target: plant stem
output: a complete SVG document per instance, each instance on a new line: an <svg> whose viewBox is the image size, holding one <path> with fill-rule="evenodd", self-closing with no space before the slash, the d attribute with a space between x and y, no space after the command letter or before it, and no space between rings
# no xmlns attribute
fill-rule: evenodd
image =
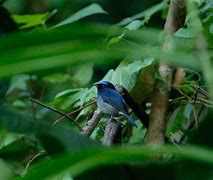
<svg viewBox="0 0 213 180"><path fill-rule="evenodd" d="M147 142L149 144L163 144L165 140L165 134L164 136L166 126L166 122L167 108L170 95L171 84L172 82L173 70L169 65L161 61L160 61L158 69L164 83L167 87L167 90L163 90L159 88L156 88L156 92L153 96L151 103L152 103L152 109L150 115L149 125L148 127ZM165 23L164 30L167 36L166 37L166 41L163 45L163 49L166 51L170 51L175 48L171 45L170 39L171 35L184 25L185 18L186 14L186 10L185 5L183 0L171 0L170 3L166 21Z"/></svg>

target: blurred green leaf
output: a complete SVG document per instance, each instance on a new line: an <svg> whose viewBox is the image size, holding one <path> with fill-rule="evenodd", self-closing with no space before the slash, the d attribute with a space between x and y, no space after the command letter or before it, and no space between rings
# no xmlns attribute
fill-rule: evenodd
<svg viewBox="0 0 213 180"><path fill-rule="evenodd" d="M159 11L164 9L168 7L167 1L163 0L165 1L163 1L158 4L157 4L146 10L131 17L130 17L123 19L120 23L119 21L119 25L126 25L130 23L134 20L135 20L139 19L144 18L148 20L152 15Z"/></svg>
<svg viewBox="0 0 213 180"><path fill-rule="evenodd" d="M189 84L185 84L181 86L181 90L186 94L190 95L195 94L196 90Z"/></svg>
<svg viewBox="0 0 213 180"><path fill-rule="evenodd" d="M68 151L87 148L90 146L97 146L97 144L88 138L80 135L76 133L72 130L64 127L58 126L53 127L53 126L49 124L44 121L39 120L35 120L28 116L24 115L17 111L8 107L1 106L0 109L0 123L4 125L4 126L9 132L22 133L34 133L39 134L44 147L50 152L55 151L59 150L59 152L64 151ZM50 141L45 141L48 139ZM52 147L55 146L54 148Z"/></svg>
<svg viewBox="0 0 213 180"><path fill-rule="evenodd" d="M195 36L195 35L192 29L190 28L181 28L177 30L174 35L178 37L185 38L194 38Z"/></svg>
<svg viewBox="0 0 213 180"><path fill-rule="evenodd" d="M206 149L194 146L190 147L190 146L183 147L181 150L171 146L158 146L152 147L142 146L144 147L139 146L135 146L135 147L115 148L108 149L104 150L97 149L97 150L92 149L85 151L78 152L74 152L69 154L63 155L48 163L42 164L38 167L27 174L23 179L32 179L34 176L40 179L47 178L53 178L56 174L60 173L69 172L73 178L83 173L95 168L108 165L120 165L124 164L139 165L145 166L148 162L151 163L158 163L163 160L157 160L156 156L168 154L177 156L179 160L180 159L185 159L190 160L194 162L198 161L203 162L210 165L213 164L213 153L211 149Z"/></svg>
<svg viewBox="0 0 213 180"><path fill-rule="evenodd" d="M130 30L136 30L140 28L144 23L141 21L139 20L135 20L133 21L124 27Z"/></svg>
<svg viewBox="0 0 213 180"><path fill-rule="evenodd" d="M71 79L70 75L66 74L54 73L55 74L51 74L44 77L43 80L44 81L48 83L63 83L71 80Z"/></svg>
<svg viewBox="0 0 213 180"><path fill-rule="evenodd" d="M0 175L0 179L5 180L9 180L13 178L14 174L14 172L10 166L10 165L5 162L1 159L0 160L0 167L1 171Z"/></svg>
<svg viewBox="0 0 213 180"><path fill-rule="evenodd" d="M59 93L55 96L55 99L67 97L74 94L75 93L79 92L80 91L84 89L82 88L77 88L75 89L71 89L63 91Z"/></svg>
<svg viewBox="0 0 213 180"><path fill-rule="evenodd" d="M72 80L76 82L79 86L84 86L90 82L92 78L93 72L93 65L91 64L88 64L84 65L77 69L77 72L72 76Z"/></svg>
<svg viewBox="0 0 213 180"><path fill-rule="evenodd" d="M187 119L189 119L191 115L193 109L193 105L190 103L189 103L185 106L184 113L184 117Z"/></svg>
<svg viewBox="0 0 213 180"><path fill-rule="evenodd" d="M30 81L34 82L37 78L34 76L27 75L23 74L20 75L14 76L11 80L9 88L6 95L9 96L17 96L14 94L18 94L17 93L22 91L23 96L24 95L28 95L29 96L28 92L30 84ZM21 93L20 96L21 97L22 97Z"/></svg>
<svg viewBox="0 0 213 180"><path fill-rule="evenodd" d="M95 4L92 4L82 9L70 16L68 18L54 26L55 27L57 27L72 23L88 16L95 14L107 14L107 12L103 10L101 6L97 4L93 3Z"/></svg>

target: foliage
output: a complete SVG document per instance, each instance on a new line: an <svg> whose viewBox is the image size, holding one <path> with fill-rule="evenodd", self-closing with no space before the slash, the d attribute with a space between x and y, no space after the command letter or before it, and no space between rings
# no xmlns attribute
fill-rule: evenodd
<svg viewBox="0 0 213 180"><path fill-rule="evenodd" d="M118 179L143 178L154 179L159 176L172 179L202 179L213 179L212 168L213 160L212 141L208 142L213 124L211 120L213 102L210 100L213 96L212 51L213 40L212 25L212 1L196 1L192 3L187 3L188 12L184 28L180 28L171 38L162 33L163 27L156 29L151 19L168 10L168 1L160 1L160 3L154 4L148 9L114 24L92 23L101 13L105 18L111 15L98 4L91 4L72 14L60 22L53 18L58 15L55 10L44 13L23 15L12 15L12 17L19 26L19 32L5 35L1 37L0 52L1 56L0 67L0 90L7 89L3 99L4 103L0 107L0 179L41 179L48 178L55 179L86 178L90 179L111 178L118 174ZM165 134L168 146L145 146L146 129L137 117L133 115L139 128L132 128L128 126L125 119L121 118L120 144L111 148L106 148L101 145L104 130L106 125L103 117L89 138L81 135L72 120L76 121L83 128L91 114L96 109L95 104L82 108L87 104L93 101L96 96L96 89L92 86L92 82L107 80L115 84L119 84L127 89L139 105L146 105L146 114L151 112L150 101L157 87L163 89L167 88L166 84L161 78L157 70L158 59L185 68L186 76L181 85L172 87L171 98L168 105L167 128ZM71 117L71 121L67 119L61 120L61 116L44 107L40 107L29 100L29 98L34 98L49 106L66 113L76 111ZM164 51L161 46L164 41L169 41L174 50L169 52ZM206 123L209 129L205 131ZM60 119L58 124L52 125ZM163 15L158 17L161 21Z"/></svg>

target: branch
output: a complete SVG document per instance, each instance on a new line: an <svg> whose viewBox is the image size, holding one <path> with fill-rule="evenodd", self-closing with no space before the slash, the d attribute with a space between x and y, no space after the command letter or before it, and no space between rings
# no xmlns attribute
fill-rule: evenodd
<svg viewBox="0 0 213 180"><path fill-rule="evenodd" d="M100 120L103 115L99 109L96 109L93 114L92 118L89 120L88 121L83 129L82 128L81 134L84 135L90 136L94 130Z"/></svg>
<svg viewBox="0 0 213 180"><path fill-rule="evenodd" d="M108 118L110 119L107 119L107 124L105 130L103 139L102 144L108 147L112 145L112 144L116 138L117 137L120 126L120 123L112 118Z"/></svg>
<svg viewBox="0 0 213 180"><path fill-rule="evenodd" d="M97 101L95 100L93 101L92 101L77 109L67 114L67 116L70 116L78 112L91 105L95 103ZM60 118L55 120L55 123L54 121L53 126L60 122L61 121L66 117L64 116Z"/></svg>
<svg viewBox="0 0 213 180"><path fill-rule="evenodd" d="M152 109L150 114L149 129L148 127L147 142L149 144L163 144L165 140L165 136L164 136L166 125L166 120L167 110L170 93L172 79L173 73L173 69L167 64L161 61L160 61L158 70L164 82L168 87L169 88L165 91L160 90L160 88L157 88L155 93L154 94L151 102L152 104ZM167 17L164 28L164 30L169 37L181 27L184 25L185 18L186 14L186 10L185 5L183 0L171 0ZM163 43L163 47L165 51L169 51L171 48L168 42Z"/></svg>
<svg viewBox="0 0 213 180"><path fill-rule="evenodd" d="M49 106L48 106L37 101L35 99L29 98L29 100L35 103L48 109L61 115L72 121L79 129L80 130L82 130L81 126L73 119L69 117L69 116L62 112Z"/></svg>

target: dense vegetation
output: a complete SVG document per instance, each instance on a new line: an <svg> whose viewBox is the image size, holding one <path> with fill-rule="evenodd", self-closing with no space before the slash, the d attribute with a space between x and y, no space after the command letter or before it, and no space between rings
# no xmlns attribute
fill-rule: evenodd
<svg viewBox="0 0 213 180"><path fill-rule="evenodd" d="M121 1L102 0L98 5L96 1L72 1L64 0L60 1L38 0L8 0L0 2L0 149L0 179L128 179L213 179L213 146L212 135L213 123L212 119L213 95L213 2L209 0L197 0L185 1L181 0L131 1ZM116 86L123 96L130 108L131 115L137 124L137 128L131 127L123 116L116 120L103 117L101 112L97 108L95 101L97 96L96 88L91 84L105 79L120 86Z"/></svg>

